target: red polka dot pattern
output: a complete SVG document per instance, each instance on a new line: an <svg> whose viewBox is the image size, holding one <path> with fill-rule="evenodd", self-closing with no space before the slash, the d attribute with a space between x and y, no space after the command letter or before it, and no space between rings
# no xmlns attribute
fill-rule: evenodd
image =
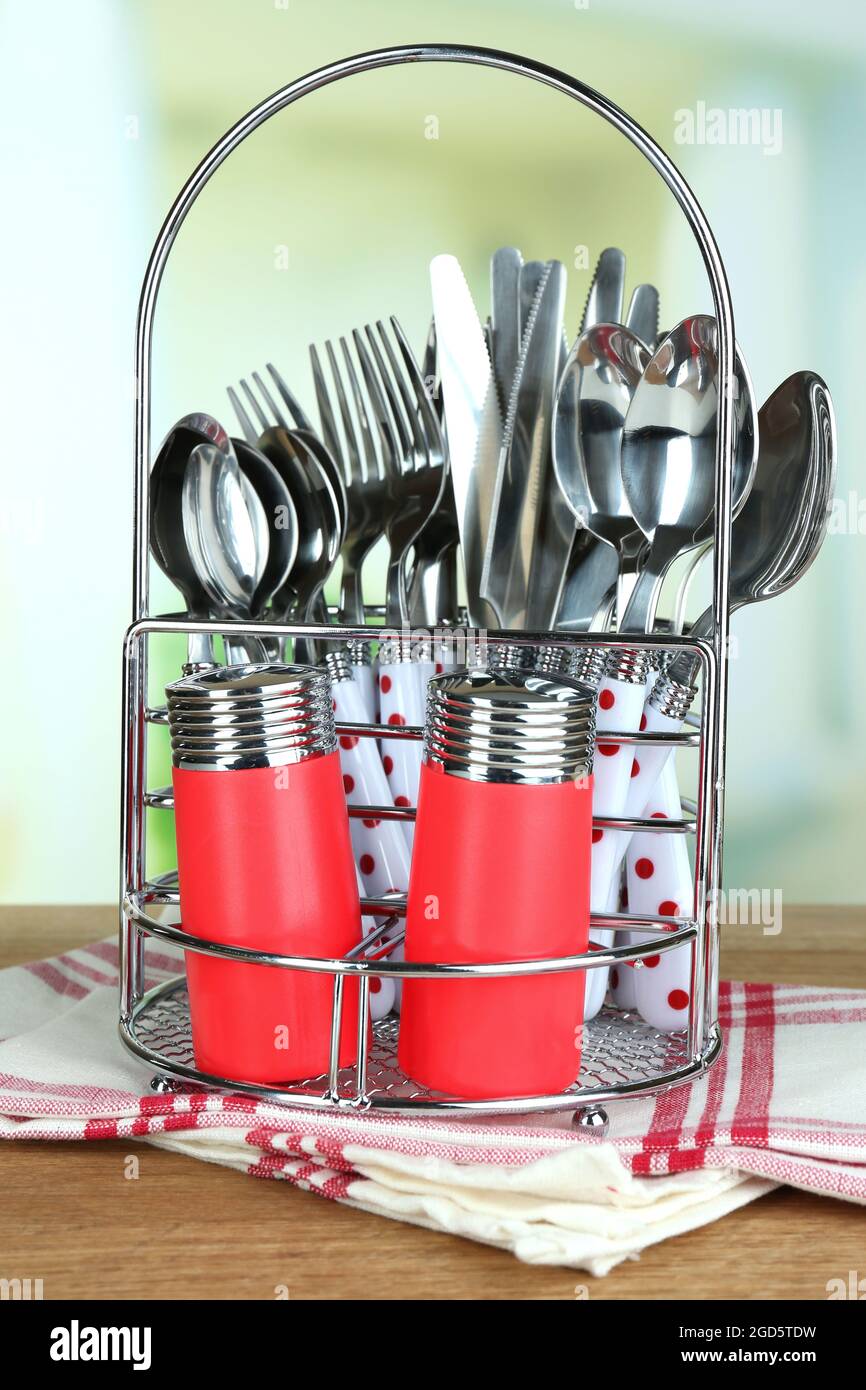
<svg viewBox="0 0 866 1390"><path fill-rule="evenodd" d="M615 695L613 691L609 689L603 689L599 695L599 707L605 710L613 708L615 701Z"/></svg>
<svg viewBox="0 0 866 1390"><path fill-rule="evenodd" d="M347 794L352 792L354 790L355 784L354 778L350 775L346 774L343 777L343 784L344 790Z"/></svg>
<svg viewBox="0 0 866 1390"><path fill-rule="evenodd" d="M406 723L406 719L402 714L395 712L388 717L388 724L392 726L404 726Z"/></svg>
<svg viewBox="0 0 866 1390"><path fill-rule="evenodd" d="M687 992L680 989L675 989L669 993L667 1001L671 1009L680 1011L686 1009L689 1003L689 996Z"/></svg>
<svg viewBox="0 0 866 1390"><path fill-rule="evenodd" d="M640 772L640 765L636 758L633 762L630 775L632 779L638 776Z"/></svg>
<svg viewBox="0 0 866 1390"><path fill-rule="evenodd" d="M363 875L368 875L372 873L375 867L375 861L372 855L364 853L360 858L359 863L359 867Z"/></svg>
<svg viewBox="0 0 866 1390"><path fill-rule="evenodd" d="M367 828L377 828L381 823L380 819L363 819L362 824Z"/></svg>
<svg viewBox="0 0 866 1390"><path fill-rule="evenodd" d="M376 976L370 978L369 988L371 994L376 994L381 991L382 985L381 980Z"/></svg>
<svg viewBox="0 0 866 1390"><path fill-rule="evenodd" d="M409 807L411 803L408 796L400 795L394 798L394 805L397 807Z"/></svg>
<svg viewBox="0 0 866 1390"><path fill-rule="evenodd" d="M592 833L592 843L597 843L602 840L603 834L603 830L598 828L593 828Z"/></svg>
<svg viewBox="0 0 866 1390"><path fill-rule="evenodd" d="M661 811L656 811L651 814L651 818L662 819L667 819L666 813Z"/></svg>
<svg viewBox="0 0 866 1390"><path fill-rule="evenodd" d="M679 911L678 904L671 900L664 900L659 904L658 911L659 915L664 916L675 916L679 915Z"/></svg>
<svg viewBox="0 0 866 1390"><path fill-rule="evenodd" d="M383 693L388 693L392 686L392 681L389 675L384 674L380 676L380 688Z"/></svg>
<svg viewBox="0 0 866 1390"><path fill-rule="evenodd" d="M615 756L619 753L621 745L604 743L599 745L598 750L602 756L611 757Z"/></svg>
<svg viewBox="0 0 866 1390"><path fill-rule="evenodd" d="M353 736L341 735L339 741L340 747L346 750L350 750L356 746L358 742L358 736Z"/></svg>
<svg viewBox="0 0 866 1390"><path fill-rule="evenodd" d="M645 968L653 969L659 965L661 959L660 955L652 955L643 958L643 964Z"/></svg>
<svg viewBox="0 0 866 1390"><path fill-rule="evenodd" d="M383 764L384 770L387 776L391 775L393 771L394 765L392 757L386 754L383 758Z"/></svg>
<svg viewBox="0 0 866 1390"><path fill-rule="evenodd" d="M647 858L643 857L638 859L635 865L635 871L638 877L643 880L649 879L654 874L655 870L653 862Z"/></svg>
<svg viewBox="0 0 866 1390"><path fill-rule="evenodd" d="M647 724L647 719L646 714L642 714L639 726L640 731L645 731Z"/></svg>

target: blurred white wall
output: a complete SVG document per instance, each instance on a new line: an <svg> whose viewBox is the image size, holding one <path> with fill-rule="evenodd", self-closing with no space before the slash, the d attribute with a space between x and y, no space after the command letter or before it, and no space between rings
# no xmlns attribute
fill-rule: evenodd
<svg viewBox="0 0 866 1390"><path fill-rule="evenodd" d="M146 143L140 138L149 118L128 9L109 0L76 0L75 5L8 3L0 13L0 126L2 134L2 254L0 258L0 368L3 444L0 556L4 665L0 703L3 749L0 854L0 882L5 900L105 900L114 895L118 862L119 640L129 617L130 452L132 421L132 323L140 269L150 229Z"/></svg>

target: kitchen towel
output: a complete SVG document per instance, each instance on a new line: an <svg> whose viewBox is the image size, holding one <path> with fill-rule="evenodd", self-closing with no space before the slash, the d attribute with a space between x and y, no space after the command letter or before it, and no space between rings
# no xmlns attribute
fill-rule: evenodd
<svg viewBox="0 0 866 1390"><path fill-rule="evenodd" d="M11 1140L140 1139L256 1176L279 1179L363 1209L496 1245L531 1263L573 1266L599 1276L651 1244L715 1219L781 1184L866 1203L866 1088L861 1084L866 1042L866 992L730 982L721 986L720 1019L727 1040L722 1057L705 1079L654 1098L613 1103L606 1140L573 1130L569 1115L454 1119L302 1110L238 1095L215 1095L191 1088L180 1094L154 1094L149 1072L126 1053L116 1036L118 950L115 941L104 941L54 958L0 971L0 1137ZM154 942L147 950L149 982L165 980L183 968L180 953Z"/></svg>

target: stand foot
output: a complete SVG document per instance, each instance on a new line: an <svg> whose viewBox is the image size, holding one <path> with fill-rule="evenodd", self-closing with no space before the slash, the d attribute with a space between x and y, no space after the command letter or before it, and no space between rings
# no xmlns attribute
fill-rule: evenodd
<svg viewBox="0 0 866 1390"><path fill-rule="evenodd" d="M607 1113L602 1107L590 1105L577 1110L573 1116L572 1123L574 1127L591 1131L596 1137L603 1137L607 1132L609 1121Z"/></svg>
<svg viewBox="0 0 866 1390"><path fill-rule="evenodd" d="M151 1090L159 1094L174 1094L181 1091L181 1085L176 1079L158 1074L156 1074L151 1080L150 1086Z"/></svg>

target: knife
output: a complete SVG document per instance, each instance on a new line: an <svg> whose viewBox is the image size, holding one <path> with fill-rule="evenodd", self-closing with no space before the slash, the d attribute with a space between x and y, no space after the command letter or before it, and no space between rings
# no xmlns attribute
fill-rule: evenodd
<svg viewBox="0 0 866 1390"><path fill-rule="evenodd" d="M530 630L553 628L563 589L575 533L575 519L558 485L552 466L552 443L548 440L546 466L540 480L541 494L538 505L538 531L532 564L527 583L525 627ZM557 337L552 372L544 381L550 383L551 394L544 399L552 427L553 415L552 398L561 374L564 353L567 358L567 347L563 325L566 284L566 273L561 263L549 262L555 279L562 278L555 291L559 299L559 309L553 308L549 331Z"/></svg>
<svg viewBox="0 0 866 1390"><path fill-rule="evenodd" d="M520 267L518 282L518 303L519 341L522 346L530 316L537 299L539 290L548 273L548 263L540 261L529 261Z"/></svg>
<svg viewBox="0 0 866 1390"><path fill-rule="evenodd" d="M431 261L430 273L439 367L453 489L466 583L470 623L482 627L495 625L489 607L480 599L480 582L502 436L502 418L484 332L458 259L451 255L438 255Z"/></svg>
<svg viewBox="0 0 866 1390"><path fill-rule="evenodd" d="M503 434L493 506L481 582L481 592L497 613L502 627L525 627L533 595L544 581L549 583L549 566L540 555L540 543L550 531L543 518L554 492L559 493L550 466L550 445L553 399L560 352L565 292L565 270L559 261L546 264L527 320ZM555 594L551 597L554 613L575 527L570 518L568 540Z"/></svg>
<svg viewBox="0 0 866 1390"><path fill-rule="evenodd" d="M625 325L645 344L653 351L659 335L659 297L657 289L651 284L637 285L632 294L625 321Z"/></svg>
<svg viewBox="0 0 866 1390"><path fill-rule="evenodd" d="M626 270L624 253L616 248L606 248L599 257L590 287L580 327L581 332L599 323L621 324Z"/></svg>
<svg viewBox="0 0 866 1390"><path fill-rule="evenodd" d="M515 247L501 247L492 255L490 267L490 288L494 370L501 409L506 412L520 350L519 277L523 261L521 253Z"/></svg>

